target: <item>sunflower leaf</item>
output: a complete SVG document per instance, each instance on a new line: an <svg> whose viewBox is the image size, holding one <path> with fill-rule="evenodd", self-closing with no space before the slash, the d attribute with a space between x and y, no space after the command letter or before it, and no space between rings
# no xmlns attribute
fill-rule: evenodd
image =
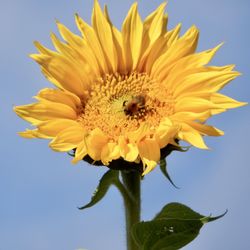
<svg viewBox="0 0 250 250"><path fill-rule="evenodd" d="M138 226L138 224L133 227L134 236L141 250L176 250L186 245L197 237L201 228L203 224L198 220L188 220L166 219L163 219L150 222L141 222Z"/></svg>
<svg viewBox="0 0 250 250"><path fill-rule="evenodd" d="M164 206L160 212L156 215L155 220L162 219L199 219L197 220L204 218L204 216L194 211L190 208L182 204L173 202L174 203L170 203Z"/></svg>
<svg viewBox="0 0 250 250"><path fill-rule="evenodd" d="M194 211L188 207L184 205L177 203L170 203L164 207L158 215L151 221L141 222L133 225L131 232L135 241L138 245L140 250L175 250L179 249L183 247L189 243L197 237L203 225L208 222L224 217L225 213L220 216L214 217L206 217Z"/></svg>
<svg viewBox="0 0 250 250"><path fill-rule="evenodd" d="M112 170L108 170L102 177L99 182L99 184L93 194L90 202L83 206L78 209L82 210L93 206L97 203L104 197L108 190L110 186L116 182L118 182L117 181L119 177L119 171Z"/></svg>
<svg viewBox="0 0 250 250"><path fill-rule="evenodd" d="M176 186L172 180L167 170L167 164L166 159L161 159L160 162L160 167L161 171L163 174L175 188L179 189L180 188Z"/></svg>

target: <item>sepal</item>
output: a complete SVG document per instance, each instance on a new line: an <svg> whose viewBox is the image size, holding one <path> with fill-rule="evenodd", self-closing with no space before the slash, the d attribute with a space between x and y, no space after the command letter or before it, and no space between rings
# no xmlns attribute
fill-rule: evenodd
<svg viewBox="0 0 250 250"><path fill-rule="evenodd" d="M102 177L99 182L99 184L93 194L90 202L83 206L78 208L81 210L91 207L98 203L105 195L112 184L115 184L118 180L119 182L119 171L112 170L108 170Z"/></svg>
<svg viewBox="0 0 250 250"><path fill-rule="evenodd" d="M168 172L167 168L167 164L166 159L161 159L160 162L160 169L163 174L175 188L179 189L180 188L176 186L172 180Z"/></svg>
<svg viewBox="0 0 250 250"><path fill-rule="evenodd" d="M161 149L161 158L159 163L160 167L160 169L163 174L170 182L175 188L179 189L179 187L177 187L171 178L168 172L167 168L167 164L166 157L172 153L174 151L185 152L191 147L183 147L179 146L177 139L175 142L176 145L170 144L165 147L166 148Z"/></svg>

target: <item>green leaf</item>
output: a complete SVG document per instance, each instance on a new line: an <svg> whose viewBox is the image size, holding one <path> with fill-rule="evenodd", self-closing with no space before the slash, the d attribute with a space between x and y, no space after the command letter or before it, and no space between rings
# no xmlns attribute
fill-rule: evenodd
<svg viewBox="0 0 250 250"><path fill-rule="evenodd" d="M220 218L226 214L216 217L206 217L194 211L188 207L184 205L177 203L170 203L164 207L158 215L152 221L142 222L135 224L132 228L131 232L134 238L138 245L140 250L175 250L179 249L183 247L189 243L197 237L204 223Z"/></svg>
<svg viewBox="0 0 250 250"><path fill-rule="evenodd" d="M104 197L108 190L111 185L117 183L115 182L119 181L119 171L113 170L108 170L102 177L97 188L96 189L93 194L90 202L87 204L79 208L81 210L94 206L97 203Z"/></svg>
<svg viewBox="0 0 250 250"><path fill-rule="evenodd" d="M161 211L156 215L155 220L160 219L199 219L197 220L204 218L204 216L194 211L190 208L182 204L178 203L170 203L166 205L165 205Z"/></svg>
<svg viewBox="0 0 250 250"><path fill-rule="evenodd" d="M167 168L167 164L166 159L161 159L160 162L160 167L161 171L163 174L170 182L175 188L179 189L174 183L171 178L169 174L168 173Z"/></svg>
<svg viewBox="0 0 250 250"><path fill-rule="evenodd" d="M174 250L179 249L187 244L193 240L199 233L199 231L203 224L200 220L189 220L167 219L162 219L149 222L142 222L137 224L133 226L132 231L133 231L133 235L141 250Z"/></svg>

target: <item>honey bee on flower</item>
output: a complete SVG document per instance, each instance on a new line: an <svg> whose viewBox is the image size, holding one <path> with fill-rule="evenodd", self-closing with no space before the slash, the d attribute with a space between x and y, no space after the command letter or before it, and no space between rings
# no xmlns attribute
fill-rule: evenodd
<svg viewBox="0 0 250 250"><path fill-rule="evenodd" d="M145 97L142 95L138 95L140 96L132 96L131 100L127 100L123 102L124 110L125 114L128 115L132 116L139 115L143 115L143 112L141 111L145 110Z"/></svg>

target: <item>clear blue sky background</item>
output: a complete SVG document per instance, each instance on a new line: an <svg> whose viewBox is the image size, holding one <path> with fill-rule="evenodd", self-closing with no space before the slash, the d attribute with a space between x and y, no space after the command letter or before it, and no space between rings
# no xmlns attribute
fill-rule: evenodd
<svg viewBox="0 0 250 250"><path fill-rule="evenodd" d="M29 126L12 112L12 106L30 103L32 98L40 89L50 85L41 74L38 66L27 55L35 51L32 41L38 40L50 47L49 36L50 31L56 31L55 19L58 19L76 32L73 15L76 11L85 19L89 21L93 0L42 0L0 0L0 23L1 27L0 42L1 80L0 103L1 162L0 173L0 250L75 250L81 247L91 250L125 250L124 221L121 198L115 189L111 188L105 199L95 207L85 211L79 211L77 207L87 202L99 179L106 170L81 163L76 166L71 165L69 156L51 151L47 146L48 141L22 139L15 134ZM250 195L249 146L250 140L249 131L250 119L248 106L225 113L210 120L212 123L225 131L225 136L220 138L207 138L207 143L213 150L205 151L192 148L188 153L173 153L168 160L169 170L173 179L182 188L178 190L174 189L157 170L149 174L143 182L143 220L151 219L161 208L164 204L174 201L181 202L204 214L219 214L229 209L228 213L222 220L206 225L197 239L184 249L189 250L250 250L249 232L250 214ZM167 11L170 17L169 26L172 27L179 22L183 22L183 31L194 23L202 30L198 50L208 49L225 40L225 44L212 63L219 65L235 63L243 75L226 88L223 92L239 100L250 101L249 65L250 52L249 45L249 18L250 0L245 0L169 0ZM113 22L120 27L132 0L100 0L101 5L108 4ZM143 18L160 4L160 0L139 0L139 9Z"/></svg>

